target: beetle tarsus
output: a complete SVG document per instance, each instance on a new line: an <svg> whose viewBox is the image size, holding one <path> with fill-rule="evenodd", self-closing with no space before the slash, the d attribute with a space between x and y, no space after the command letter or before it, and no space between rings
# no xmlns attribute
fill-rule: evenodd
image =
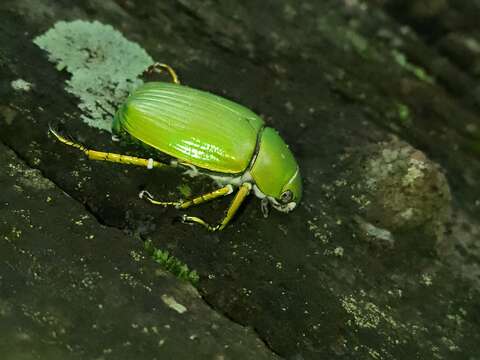
<svg viewBox="0 0 480 360"><path fill-rule="evenodd" d="M172 79L172 82L176 84L180 84L180 80L179 80L178 76L173 68L167 64L157 62L149 66L146 70L147 74L151 74L155 72L159 74L163 72L163 71L167 71Z"/></svg>
<svg viewBox="0 0 480 360"><path fill-rule="evenodd" d="M184 223L183 218L183 216L175 216L174 218L173 216L172 223L172 224L179 223Z"/></svg>
<svg viewBox="0 0 480 360"><path fill-rule="evenodd" d="M166 206L172 204L170 203L162 202L155 200L154 196L151 193L146 190L142 190L139 194L139 198L142 199L143 199L151 203L152 204L158 205L162 205Z"/></svg>
<svg viewBox="0 0 480 360"><path fill-rule="evenodd" d="M154 205L160 205L165 207L169 206L173 206L177 208L181 206L183 202L181 201L167 202L155 200L154 196L146 190L142 190L139 194L139 198L143 199Z"/></svg>
<svg viewBox="0 0 480 360"><path fill-rule="evenodd" d="M146 197L153 198L153 196L146 190L142 190L138 195L140 199L144 199Z"/></svg>
<svg viewBox="0 0 480 360"><path fill-rule="evenodd" d="M202 219L194 216L189 216L185 214L183 215L182 216L182 223L189 224L193 225L194 223L197 224L201 225L207 229L208 230L213 232L222 229L221 225L218 225L212 226Z"/></svg>
<svg viewBox="0 0 480 360"><path fill-rule="evenodd" d="M88 149L84 146L81 144L75 142L68 137L61 135L49 124L49 132L54 135L57 140L64 144L68 146L70 146L79 150L86 154L88 153Z"/></svg>

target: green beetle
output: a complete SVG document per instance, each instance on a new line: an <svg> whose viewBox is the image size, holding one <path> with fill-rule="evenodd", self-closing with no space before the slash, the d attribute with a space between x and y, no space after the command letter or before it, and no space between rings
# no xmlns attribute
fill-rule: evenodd
<svg viewBox="0 0 480 360"><path fill-rule="evenodd" d="M181 200L172 202L158 201L147 191L142 191L139 196L156 205L171 206L182 209L232 193L235 187L238 191L231 203L223 220L217 225L211 225L198 217L183 215L182 221L201 224L211 231L222 230L231 220L241 204L252 190L261 200L262 210L266 217L268 204L282 212L289 212L298 205L302 194L302 182L297 162L286 144L274 129L266 126L260 117L245 107L216 95L181 85L175 72L171 67L165 64L156 63L147 70L149 73L167 71L172 78L172 83L164 82L148 82L136 89L116 113L112 127L114 138L128 137L174 159L168 164L156 160L91 150L62 136L52 129L50 129L57 139L84 152L91 159L143 166L150 169L166 166L184 166L192 176L199 173L209 176L221 187L214 191L196 197L190 200Z"/></svg>

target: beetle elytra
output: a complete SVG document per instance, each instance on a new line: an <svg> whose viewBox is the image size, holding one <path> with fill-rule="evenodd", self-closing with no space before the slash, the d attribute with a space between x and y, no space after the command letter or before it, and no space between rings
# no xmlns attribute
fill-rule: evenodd
<svg viewBox="0 0 480 360"><path fill-rule="evenodd" d="M198 217L183 215L182 220L188 223L197 223L212 231L222 230L231 220L246 197L252 192L261 199L262 211L266 217L268 203L281 212L289 212L298 205L302 194L302 182L298 165L291 151L275 129L266 126L260 117L248 109L234 102L213 94L181 85L177 75L171 67L165 64L156 63L147 69L148 73L167 71L172 78L172 82L147 82L132 92L115 115L112 128L115 137L128 137L145 145L153 150L175 158L170 164L156 160L98 151L89 149L62 136L50 127L51 133L62 143L76 148L83 152L89 159L156 168L167 166L181 166L208 176L217 182L221 188L189 200L169 201L158 201L147 191L141 191L140 197L155 205L170 206L182 209L227 195L238 189L223 219L216 225L212 225Z"/></svg>

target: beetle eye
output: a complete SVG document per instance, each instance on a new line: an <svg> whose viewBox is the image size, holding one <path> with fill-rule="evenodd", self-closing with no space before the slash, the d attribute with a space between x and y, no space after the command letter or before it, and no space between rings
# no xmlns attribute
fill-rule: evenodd
<svg viewBox="0 0 480 360"><path fill-rule="evenodd" d="M293 194L291 190L287 190L281 194L280 201L285 204L290 202L293 198Z"/></svg>

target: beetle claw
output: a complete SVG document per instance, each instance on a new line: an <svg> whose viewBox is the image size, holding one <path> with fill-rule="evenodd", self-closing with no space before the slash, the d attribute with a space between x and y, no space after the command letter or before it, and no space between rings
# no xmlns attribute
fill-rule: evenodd
<svg viewBox="0 0 480 360"><path fill-rule="evenodd" d="M143 191L140 191L139 195L138 195L140 199L144 199L146 197L150 198L148 199L153 199L153 195L146 190L141 190Z"/></svg>
<svg viewBox="0 0 480 360"><path fill-rule="evenodd" d="M184 219L185 215L180 215L182 216L175 216L172 221L172 223L185 223Z"/></svg>
<svg viewBox="0 0 480 360"><path fill-rule="evenodd" d="M186 224L193 225L193 223L189 221L188 220L188 216L186 214L182 214L182 215L178 217L178 218L181 223Z"/></svg>

